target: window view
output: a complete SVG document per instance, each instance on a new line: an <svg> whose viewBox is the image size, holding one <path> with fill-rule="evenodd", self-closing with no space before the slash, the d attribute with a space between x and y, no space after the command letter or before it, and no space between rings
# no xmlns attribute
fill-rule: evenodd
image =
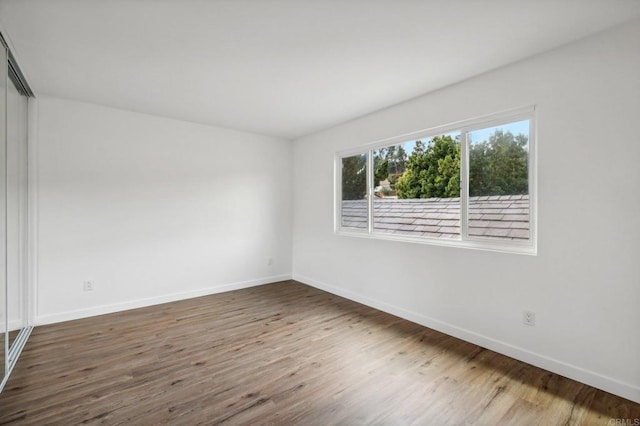
<svg viewBox="0 0 640 426"><path fill-rule="evenodd" d="M528 193L529 119L496 127L487 128L469 132L469 202L468 215L469 219L468 236L473 237L528 240L529 236L529 197Z"/></svg>
<svg viewBox="0 0 640 426"><path fill-rule="evenodd" d="M531 244L532 208L530 173L532 162L530 133L533 109L526 113L520 113L515 120L492 118L490 126L478 120L460 127L466 130L427 135L417 138L398 138L386 145L379 145L360 154L338 158L341 165L341 181L340 229L372 230L364 235L418 239L428 241L445 240L471 247L496 247L500 244L508 251L520 244L523 252L535 251L535 246ZM373 209L371 229L369 225L369 208ZM371 172L367 173L367 164L373 165ZM373 194L372 201L367 199L368 192ZM494 125L502 121L506 124Z"/></svg>
<svg viewBox="0 0 640 426"><path fill-rule="evenodd" d="M368 229L368 209L366 196L367 190L367 154L363 154L342 158L341 187L342 200L341 215L341 225L345 228Z"/></svg>
<svg viewBox="0 0 640 426"><path fill-rule="evenodd" d="M415 140L378 149L372 152L374 160L374 210L373 227L375 232L434 238L460 238L460 133L452 133L419 140Z"/></svg>

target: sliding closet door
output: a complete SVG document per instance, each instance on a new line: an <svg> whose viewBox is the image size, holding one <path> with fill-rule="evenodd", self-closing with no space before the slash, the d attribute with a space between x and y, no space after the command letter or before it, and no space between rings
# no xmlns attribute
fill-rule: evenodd
<svg viewBox="0 0 640 426"><path fill-rule="evenodd" d="M8 49L4 37L0 33L0 391L2 391L33 328L27 324L27 264L28 218L27 121L28 96L33 95L18 65Z"/></svg>
<svg viewBox="0 0 640 426"><path fill-rule="evenodd" d="M7 51L0 43L0 238L0 348L0 381L4 378L7 368L8 341L7 338L7 280L6 271L6 101L7 77Z"/></svg>
<svg viewBox="0 0 640 426"><path fill-rule="evenodd" d="M9 338L9 349L20 331L26 324L25 294L26 284L26 269L27 181L27 97L21 94L10 76L7 86L7 147L6 151L7 161L6 209L7 265L7 303Z"/></svg>

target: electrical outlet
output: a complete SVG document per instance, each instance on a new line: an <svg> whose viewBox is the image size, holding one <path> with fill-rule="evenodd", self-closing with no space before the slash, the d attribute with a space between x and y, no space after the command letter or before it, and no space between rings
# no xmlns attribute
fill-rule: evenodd
<svg viewBox="0 0 640 426"><path fill-rule="evenodd" d="M273 258L269 257L267 260L267 265L269 266L273 265Z"/></svg>
<svg viewBox="0 0 640 426"><path fill-rule="evenodd" d="M83 286L83 291L93 291L94 289L94 285L93 281L84 281Z"/></svg>
<svg viewBox="0 0 640 426"><path fill-rule="evenodd" d="M524 310L526 311L523 311L523 316L522 320L523 324L531 326L535 325L536 318L535 313L536 312Z"/></svg>

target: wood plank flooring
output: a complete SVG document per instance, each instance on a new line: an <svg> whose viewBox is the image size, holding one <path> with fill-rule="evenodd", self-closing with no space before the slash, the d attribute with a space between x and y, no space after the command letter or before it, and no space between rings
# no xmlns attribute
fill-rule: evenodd
<svg viewBox="0 0 640 426"><path fill-rule="evenodd" d="M36 328L0 398L0 424L91 424L194 425L198 424L407 425L509 424L514 425L613 425L617 419L631 425L640 417L640 405L624 399L359 304L292 281L253 288Z"/></svg>

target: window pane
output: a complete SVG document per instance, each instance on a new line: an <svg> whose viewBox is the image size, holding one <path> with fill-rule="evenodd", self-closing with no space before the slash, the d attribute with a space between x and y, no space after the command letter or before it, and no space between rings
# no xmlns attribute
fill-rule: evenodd
<svg viewBox="0 0 640 426"><path fill-rule="evenodd" d="M367 154L361 154L359 155L342 158L342 180L341 185L342 197L341 226L347 228L368 229L367 218L367 202L366 198L367 184L367 172L366 168L367 164Z"/></svg>
<svg viewBox="0 0 640 426"><path fill-rule="evenodd" d="M420 140L414 140L390 146L374 151L374 232L380 233L435 238L460 238L460 133L453 133Z"/></svg>
<svg viewBox="0 0 640 426"><path fill-rule="evenodd" d="M499 126L477 130L469 133L469 222L468 233L470 237L516 240L529 240L528 156L529 152L529 119Z"/></svg>

